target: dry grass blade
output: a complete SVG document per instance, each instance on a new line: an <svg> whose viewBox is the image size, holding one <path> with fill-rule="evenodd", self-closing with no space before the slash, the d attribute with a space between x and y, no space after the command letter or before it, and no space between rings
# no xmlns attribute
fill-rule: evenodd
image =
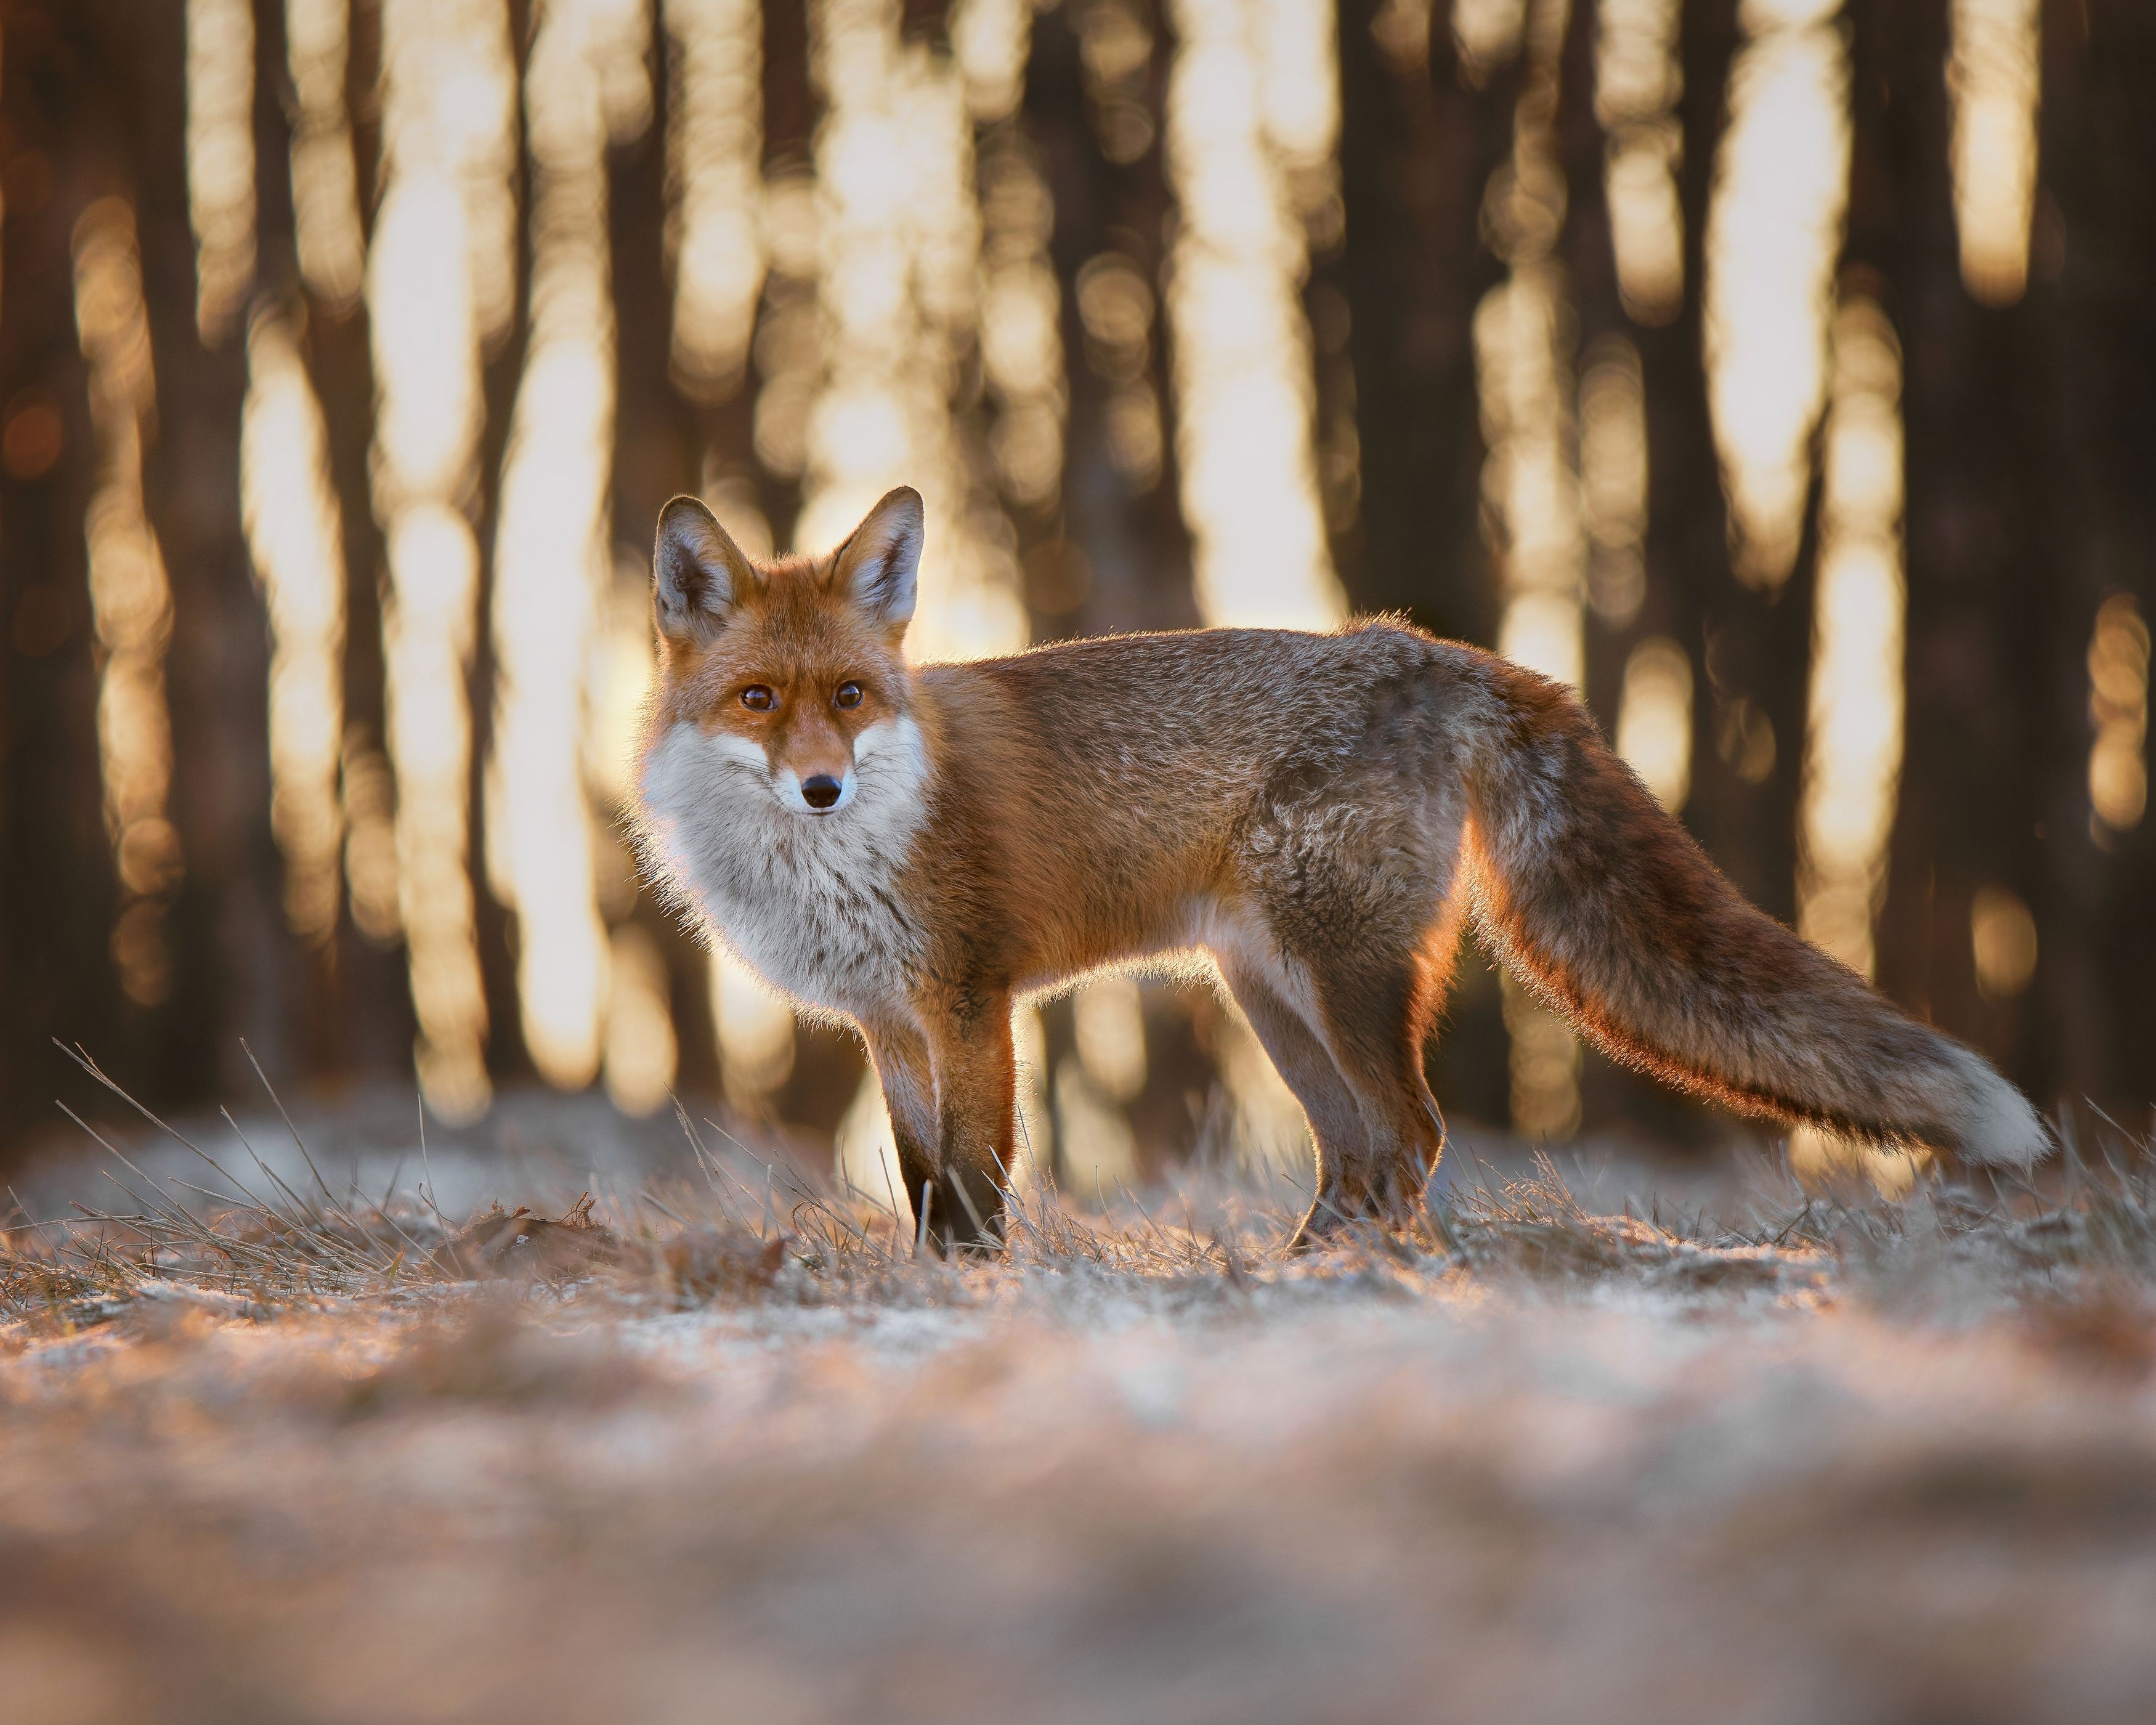
<svg viewBox="0 0 2156 1725"><path fill-rule="evenodd" d="M1650 1193L1614 1215L1592 1213L1546 1154L1510 1178L1458 1158L1424 1190L1409 1226L1342 1225L1318 1250L1291 1257L1285 1245L1309 1196L1284 1174L1267 1190L1207 1169L1166 1194L1166 1211L1123 1185L1087 1214L1043 1177L1004 1194L1001 1253L946 1262L906 1214L851 1187L821 1191L732 1141L716 1152L676 1105L695 1174L609 1203L604 1222L590 1190L559 1215L495 1202L454 1226L434 1204L431 1167L418 1192L338 1199L322 1178L288 1112L277 1103L314 1188L305 1194L277 1176L228 1114L224 1121L266 1183L262 1196L75 1051L83 1071L216 1174L214 1184L152 1176L141 1153L67 1110L113 1165L124 1208L83 1208L68 1222L25 1223L0 1233L0 1315L83 1321L157 1284L242 1294L264 1309L359 1298L421 1298L480 1278L562 1288L585 1282L613 1296L677 1306L722 1300L872 1305L956 1305L993 1301L1028 1287L1121 1286L1145 1297L1179 1289L1249 1302L1273 1289L1335 1282L1433 1289L1451 1276L1583 1284L1617 1280L1685 1296L1727 1290L1814 1298L1823 1290L1895 1296L1948 1271L2010 1301L2057 1301L2081 1286L2140 1286L2156 1278L2156 1160L2123 1132L2087 1147L2075 1140L2043 1184L1983 1194L1933 1181L1902 1204L1799 1190L1729 1216L1670 1210ZM2118 1331L2118 1322L2090 1318L2092 1334ZM737 1162L762 1174L759 1192Z"/></svg>

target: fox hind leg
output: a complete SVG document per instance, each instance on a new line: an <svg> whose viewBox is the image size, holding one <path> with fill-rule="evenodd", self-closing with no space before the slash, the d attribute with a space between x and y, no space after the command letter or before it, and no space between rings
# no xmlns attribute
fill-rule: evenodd
<svg viewBox="0 0 2156 1725"><path fill-rule="evenodd" d="M1368 1155L1362 1110L1319 1037L1289 999L1278 980L1250 958L1222 957L1221 968L1224 980L1273 1065L1303 1110L1317 1147L1316 1163L1321 1184L1324 1168L1363 1160ZM1297 1236L1308 1230L1307 1219Z"/></svg>
<svg viewBox="0 0 2156 1725"><path fill-rule="evenodd" d="M1423 1070L1423 1052L1435 1026L1443 978L1421 954L1337 954L1311 969L1317 1021L1312 1029L1359 1113L1362 1132L1345 1153L1322 1158L1319 1194L1301 1233L1322 1235L1358 1216L1403 1222L1414 1212L1444 1146L1444 1123Z"/></svg>
<svg viewBox="0 0 2156 1725"><path fill-rule="evenodd" d="M1413 1211L1442 1146L1442 1121L1421 1070L1421 1050L1435 1014L1435 987L1423 965L1411 959L1378 970L1334 966L1309 977L1310 988L1296 988L1245 958L1223 963L1224 976L1276 1069L1303 1107L1317 1144L1317 1183L1311 1208L1291 1243L1303 1247L1361 1217L1404 1219ZM1290 998L1301 993L1315 995L1317 1024L1311 1022Z"/></svg>

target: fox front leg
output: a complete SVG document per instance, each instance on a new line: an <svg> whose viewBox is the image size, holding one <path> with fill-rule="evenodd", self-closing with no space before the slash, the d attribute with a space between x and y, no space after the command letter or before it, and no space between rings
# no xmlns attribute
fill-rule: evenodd
<svg viewBox="0 0 2156 1725"><path fill-rule="evenodd" d="M934 1076L936 1112L935 1174L928 1225L939 1246L999 1247L1003 1194L1014 1158L1015 1070L1008 991L970 989L957 999L933 1002L922 1015Z"/></svg>
<svg viewBox="0 0 2156 1725"><path fill-rule="evenodd" d="M911 1027L887 1024L867 1029L866 1040L892 1131L901 1179L916 1232L921 1229L925 1208L933 1219L937 1127L933 1070L927 1041Z"/></svg>

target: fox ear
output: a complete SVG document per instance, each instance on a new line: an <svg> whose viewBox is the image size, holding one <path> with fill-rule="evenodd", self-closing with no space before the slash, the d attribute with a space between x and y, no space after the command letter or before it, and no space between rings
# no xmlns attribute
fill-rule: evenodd
<svg viewBox="0 0 2156 1725"><path fill-rule="evenodd" d="M670 639L688 641L706 639L726 624L730 614L759 580L753 567L701 501L685 495L674 497L662 510L659 521L654 557L655 612L660 631Z"/></svg>
<svg viewBox="0 0 2156 1725"><path fill-rule="evenodd" d="M924 537L924 513L921 497L910 487L899 487L885 495L836 553L834 580L836 588L877 623L901 629L915 612L918 565Z"/></svg>

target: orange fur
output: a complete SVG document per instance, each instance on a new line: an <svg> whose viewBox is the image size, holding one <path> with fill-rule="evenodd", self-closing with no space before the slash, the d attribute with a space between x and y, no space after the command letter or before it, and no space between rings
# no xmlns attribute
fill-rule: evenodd
<svg viewBox="0 0 2156 1725"><path fill-rule="evenodd" d="M991 1228L1014 1153L1011 1003L1096 971L1200 949L1211 956L1311 1120L1320 1167L1310 1230L1413 1203L1442 1145L1442 1125L1421 1073L1461 929L1471 917L1509 966L1616 1056L1750 1111L1995 1162L2031 1160L2046 1139L2026 1102L1974 1055L1897 1012L1855 977L1744 902L1609 751L1568 693L1494 656L1379 620L1328 634L1223 629L1084 641L973 664L909 667L901 651L921 546L919 499L896 491L830 557L752 564L693 500L676 500L662 516L655 566L662 675L642 759L640 840L650 874L781 991L860 1027L886 1092L908 1190L941 1242L978 1240ZM822 813L803 800L812 775L845 784L844 802Z"/></svg>

